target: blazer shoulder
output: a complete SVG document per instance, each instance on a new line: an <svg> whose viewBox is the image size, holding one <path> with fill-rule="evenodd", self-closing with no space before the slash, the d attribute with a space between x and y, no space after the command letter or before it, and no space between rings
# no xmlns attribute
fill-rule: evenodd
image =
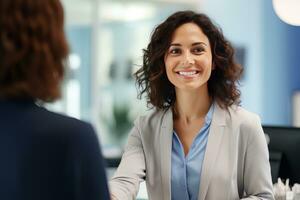
<svg viewBox="0 0 300 200"><path fill-rule="evenodd" d="M263 132L261 124L260 117L256 114L245 109L239 106L235 106L237 107L231 107L229 110L231 117L231 119L232 127L239 132L240 136L241 136L240 139L250 142L251 141L257 140L261 140L262 136L263 136Z"/></svg>
<svg viewBox="0 0 300 200"><path fill-rule="evenodd" d="M156 108L153 108L145 113L145 114L140 116L135 120L134 124L137 128L142 130L156 128L154 127L160 126L166 114L167 113L171 111L169 109L165 110L161 110Z"/></svg>
<svg viewBox="0 0 300 200"><path fill-rule="evenodd" d="M64 126L65 128L69 127L73 127L78 128L83 127L87 128L86 127L90 128L91 124L87 122L80 120L70 116L65 115L65 114L53 112L48 110L45 108L41 108L41 112L44 114L40 115L47 119L51 122L55 123L55 124Z"/></svg>
<svg viewBox="0 0 300 200"><path fill-rule="evenodd" d="M255 113L251 112L240 106L230 106L228 110L229 110L230 117L234 119L236 121L240 121L242 123L253 123L253 121L255 121L260 120L259 116Z"/></svg>
<svg viewBox="0 0 300 200"><path fill-rule="evenodd" d="M240 106L232 106L228 108L229 112L229 113L231 121L234 125L239 127L241 131L245 130L248 132L254 132L252 131L262 127L261 126L260 117L255 113L249 111L245 109Z"/></svg>
<svg viewBox="0 0 300 200"><path fill-rule="evenodd" d="M47 131L50 136L57 138L59 138L65 142L65 144L68 144L69 150L71 152L76 152L83 155L90 155L89 150L92 154L93 151L99 152L99 139L94 128L90 123L68 116L50 111L44 109L45 118L41 120L41 123L49 123Z"/></svg>
<svg viewBox="0 0 300 200"><path fill-rule="evenodd" d="M31 118L34 118L35 123L37 124L41 127L48 127L44 131L52 135L59 135L62 137L73 138L72 141L76 138L79 140L83 138L94 137L94 135L96 135L95 131L93 127L90 123L71 117L66 115L50 111L43 107L37 107L37 110L32 113Z"/></svg>

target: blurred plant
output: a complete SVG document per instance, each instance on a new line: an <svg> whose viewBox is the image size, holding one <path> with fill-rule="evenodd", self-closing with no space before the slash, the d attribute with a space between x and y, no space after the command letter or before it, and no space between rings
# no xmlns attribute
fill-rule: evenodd
<svg viewBox="0 0 300 200"><path fill-rule="evenodd" d="M109 129L111 135L114 143L115 143L122 146L124 142L124 141L127 137L129 131L132 126L132 122L130 119L129 114L130 110L128 105L123 105L125 104L119 105L118 105L115 103L113 103L112 114L112 119L104 118L103 120Z"/></svg>

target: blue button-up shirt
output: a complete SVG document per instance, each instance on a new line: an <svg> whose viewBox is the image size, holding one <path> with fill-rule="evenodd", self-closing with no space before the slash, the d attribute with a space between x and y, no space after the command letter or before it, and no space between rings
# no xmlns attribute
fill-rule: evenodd
<svg viewBox="0 0 300 200"><path fill-rule="evenodd" d="M175 131L173 133L171 163L172 161L171 170L171 190L172 200L198 200L199 187L201 176L202 165L206 148L208 137L210 125L212 120L212 116L214 108L213 103L205 118L205 123L194 140L191 146L187 155L185 157L183 146L180 140Z"/></svg>

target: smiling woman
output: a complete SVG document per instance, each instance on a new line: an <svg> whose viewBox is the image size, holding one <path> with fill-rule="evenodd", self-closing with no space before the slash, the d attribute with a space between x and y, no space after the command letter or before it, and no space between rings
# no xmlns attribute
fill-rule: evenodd
<svg viewBox="0 0 300 200"><path fill-rule="evenodd" d="M114 199L126 200L135 198L140 184L145 179L147 188L149 199L160 200L215 200L258 199L273 200L272 185L267 145L258 116L245 110L239 106L240 91L237 86L241 73L241 67L235 63L233 58L234 52L232 46L224 37L220 29L216 27L206 15L188 11L182 11L173 14L155 28L148 46L144 51L143 66L135 73L141 96L146 93L148 104L155 108L148 114L137 119L128 139L128 143L119 166L111 181L111 194Z"/></svg>
<svg viewBox="0 0 300 200"><path fill-rule="evenodd" d="M165 68L170 62L178 58L178 54L182 53L186 54L186 52L180 52L184 50L182 45L186 48L190 45L190 55L186 55L188 59L193 62L192 55L201 54L205 54L197 57L205 57L211 53L211 67L213 70L207 83L210 96L214 98L222 108L239 103L240 93L236 84L240 77L243 69L234 61L234 50L231 44L224 37L220 29L214 25L208 17L204 14L192 15L192 13L178 12L171 16L163 23L156 27L152 35L151 40L148 46L144 51L143 66L136 73L137 84L140 90L140 97L146 92L148 105L157 107L161 109L168 108L174 105L176 99L175 92L175 88L168 79ZM191 44L178 44L178 41L174 41L175 37L185 43L192 42ZM180 63L184 66L187 63ZM188 34L188 39L185 38Z"/></svg>
<svg viewBox="0 0 300 200"><path fill-rule="evenodd" d="M192 23L186 23L177 28L174 33L170 47L166 54L165 58L166 72L168 79L175 87L176 93L180 92L182 90L188 89L201 90L201 88L206 87L207 89L207 82L211 74L212 66L212 58L211 49L208 38L204 35L201 29L196 24Z"/></svg>

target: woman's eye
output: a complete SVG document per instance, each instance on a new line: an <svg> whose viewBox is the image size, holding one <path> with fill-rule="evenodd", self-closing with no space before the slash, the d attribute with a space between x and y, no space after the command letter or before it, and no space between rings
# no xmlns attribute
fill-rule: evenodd
<svg viewBox="0 0 300 200"><path fill-rule="evenodd" d="M179 54L180 53L180 49L172 49L168 52L171 54Z"/></svg>
<svg viewBox="0 0 300 200"><path fill-rule="evenodd" d="M202 48L196 48L191 51L198 54L199 54L203 52L205 50Z"/></svg>

